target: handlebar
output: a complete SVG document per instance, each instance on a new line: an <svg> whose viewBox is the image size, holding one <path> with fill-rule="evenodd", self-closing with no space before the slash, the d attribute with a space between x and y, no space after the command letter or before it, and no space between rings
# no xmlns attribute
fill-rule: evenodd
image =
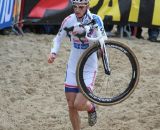
<svg viewBox="0 0 160 130"><path fill-rule="evenodd" d="M80 38L85 37L90 41L94 41L93 42L97 41L102 37L102 33L101 33L100 29L96 23L97 22L93 19L92 21L86 24L77 24L79 25L68 27L70 28L65 27L64 29L67 33L68 35L69 33L70 32L74 30L74 27L78 26L84 28L85 31L84 32L80 34L76 34L75 36L77 36L80 40ZM95 29L96 29L96 35L98 36L94 37L90 37L89 35L91 32L91 27ZM90 26L91 25L93 26Z"/></svg>
<svg viewBox="0 0 160 130"><path fill-rule="evenodd" d="M98 26L94 28L97 30L96 31L96 35L98 36L94 37L91 37L87 35L90 33L90 27L89 26L85 26L86 34L86 36L85 37L90 41L96 42L97 41L102 37L102 34Z"/></svg>

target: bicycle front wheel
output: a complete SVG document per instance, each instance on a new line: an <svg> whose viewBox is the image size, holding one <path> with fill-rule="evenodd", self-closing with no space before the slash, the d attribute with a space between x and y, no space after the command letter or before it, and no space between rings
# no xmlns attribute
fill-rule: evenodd
<svg viewBox="0 0 160 130"><path fill-rule="evenodd" d="M87 49L83 54L80 59L78 63L76 73L77 83L80 88L81 91L86 98L92 102L96 104L105 106L119 103L125 100L134 90L137 85L139 78L140 73L138 60L132 50L127 46L119 42L115 41L106 41L105 43L109 57L109 62L111 71L110 75L105 74L101 56L99 54L100 47L97 43ZM87 87L88 87L85 81L89 78L88 76L86 80L85 71L85 66L91 66L87 64L87 62L91 56L96 54L95 53L97 54L97 59L98 67L96 75L96 78L94 82L94 88L91 92ZM92 78L94 77L89 77Z"/></svg>

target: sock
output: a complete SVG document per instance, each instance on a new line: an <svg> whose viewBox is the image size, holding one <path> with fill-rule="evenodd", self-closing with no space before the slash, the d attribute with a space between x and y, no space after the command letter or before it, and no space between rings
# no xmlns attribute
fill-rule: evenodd
<svg viewBox="0 0 160 130"><path fill-rule="evenodd" d="M88 110L88 113L91 113L95 111L95 106L96 105L92 104L91 103L90 110Z"/></svg>

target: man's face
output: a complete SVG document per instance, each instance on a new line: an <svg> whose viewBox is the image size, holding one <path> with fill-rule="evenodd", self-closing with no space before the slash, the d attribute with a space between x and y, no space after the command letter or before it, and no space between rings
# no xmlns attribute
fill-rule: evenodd
<svg viewBox="0 0 160 130"><path fill-rule="evenodd" d="M84 17L82 16L85 14L87 9L88 9L88 5L86 4L74 4L73 7L75 14L78 18Z"/></svg>

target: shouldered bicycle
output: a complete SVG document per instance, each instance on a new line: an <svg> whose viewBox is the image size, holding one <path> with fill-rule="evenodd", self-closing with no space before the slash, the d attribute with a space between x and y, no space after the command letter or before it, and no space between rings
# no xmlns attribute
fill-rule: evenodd
<svg viewBox="0 0 160 130"><path fill-rule="evenodd" d="M81 24L77 25L83 27L85 31L84 32L80 34L76 34L76 35L80 40L82 37L86 37L89 41L93 43L90 47L87 48L85 52L81 56L77 65L76 74L77 83L81 91L86 98L92 102L96 104L104 106L117 104L123 101L129 97L135 89L138 83L140 74L140 69L138 61L134 53L128 46L123 43L117 41L111 40L106 39L102 34L100 29L99 28L96 24L94 20L93 19L90 23L86 24ZM96 53L97 53L98 63L98 71L96 76L96 80L94 82L94 90L92 91L89 90L85 82L85 75L84 77L85 66L87 66L87 61L91 55L95 54ZM90 34L91 28L96 30L96 37L90 37L89 34ZM73 31L74 27L69 27L71 28L65 28L66 32Z"/></svg>

